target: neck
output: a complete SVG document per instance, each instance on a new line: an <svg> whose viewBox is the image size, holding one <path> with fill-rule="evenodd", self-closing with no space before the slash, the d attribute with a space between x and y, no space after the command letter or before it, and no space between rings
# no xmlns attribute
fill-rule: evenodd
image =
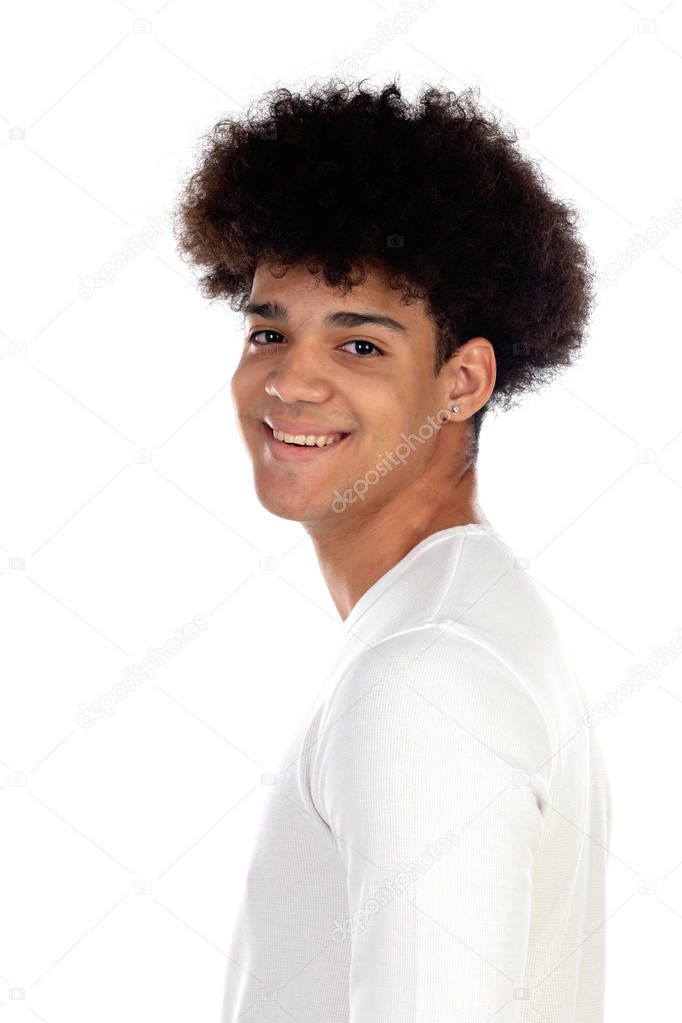
<svg viewBox="0 0 682 1023"><path fill-rule="evenodd" d="M397 493L389 503L361 511L360 519L348 509L339 515L339 525L333 534L321 528L307 527L324 577L335 605L342 619L346 619L361 596L381 577L423 539L442 529L470 523L489 524L478 503L476 474L473 466L461 478L454 493L450 492L435 503L432 490L418 481L408 493Z"/></svg>

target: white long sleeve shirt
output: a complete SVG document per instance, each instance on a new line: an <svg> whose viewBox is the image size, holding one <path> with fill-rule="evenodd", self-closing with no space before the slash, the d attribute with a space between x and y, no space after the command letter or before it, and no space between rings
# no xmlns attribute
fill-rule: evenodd
<svg viewBox="0 0 682 1023"><path fill-rule="evenodd" d="M229 953L221 1023L603 1023L605 886L610 826L610 792L594 728L585 725L582 688L571 669L560 631L539 588L494 528L473 524L442 529L421 541L363 594L344 624L348 632L317 700L301 722L267 797Z"/></svg>

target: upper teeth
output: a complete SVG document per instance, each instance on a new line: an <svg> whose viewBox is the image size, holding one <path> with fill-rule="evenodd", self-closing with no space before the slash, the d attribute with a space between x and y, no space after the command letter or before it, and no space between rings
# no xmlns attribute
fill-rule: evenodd
<svg viewBox="0 0 682 1023"><path fill-rule="evenodd" d="M324 446L335 442L339 437L339 435L294 435L281 431L273 430L273 434L276 439L289 443L310 446Z"/></svg>

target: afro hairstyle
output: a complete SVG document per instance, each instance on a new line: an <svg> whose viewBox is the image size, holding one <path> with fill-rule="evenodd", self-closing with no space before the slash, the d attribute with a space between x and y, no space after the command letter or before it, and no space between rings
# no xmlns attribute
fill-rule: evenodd
<svg viewBox="0 0 682 1023"><path fill-rule="evenodd" d="M403 97L397 80L376 89L331 78L298 93L282 86L253 101L243 116L222 119L198 141L198 164L185 180L172 213L175 237L182 260L203 268L198 287L206 299L227 299L234 312L244 312L257 263L263 260L285 271L299 263L345 294L377 264L405 303L421 298L434 325L434 375L468 338L484 336L494 345L497 369L495 386L486 404L470 418L469 461L475 462L483 414L493 407L509 408L520 394L544 385L559 367L570 365L580 349L594 300L595 273L590 256L579 236L577 210L553 195L538 167L517 147L518 133L481 108L473 86L458 93L426 84L412 105Z"/></svg>

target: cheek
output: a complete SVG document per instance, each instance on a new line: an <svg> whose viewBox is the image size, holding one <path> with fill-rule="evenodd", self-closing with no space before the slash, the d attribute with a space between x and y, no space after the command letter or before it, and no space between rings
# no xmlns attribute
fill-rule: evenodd
<svg viewBox="0 0 682 1023"><path fill-rule="evenodd" d="M252 394L257 383L252 372L244 361L241 361L234 372L231 379L230 386L233 399L238 402Z"/></svg>
<svg viewBox="0 0 682 1023"><path fill-rule="evenodd" d="M405 416L399 400L388 403L374 403L371 408L371 412L364 418L362 431L366 446L366 452L372 452L378 456L386 451L393 451L402 441L402 432L409 433L411 417Z"/></svg>

